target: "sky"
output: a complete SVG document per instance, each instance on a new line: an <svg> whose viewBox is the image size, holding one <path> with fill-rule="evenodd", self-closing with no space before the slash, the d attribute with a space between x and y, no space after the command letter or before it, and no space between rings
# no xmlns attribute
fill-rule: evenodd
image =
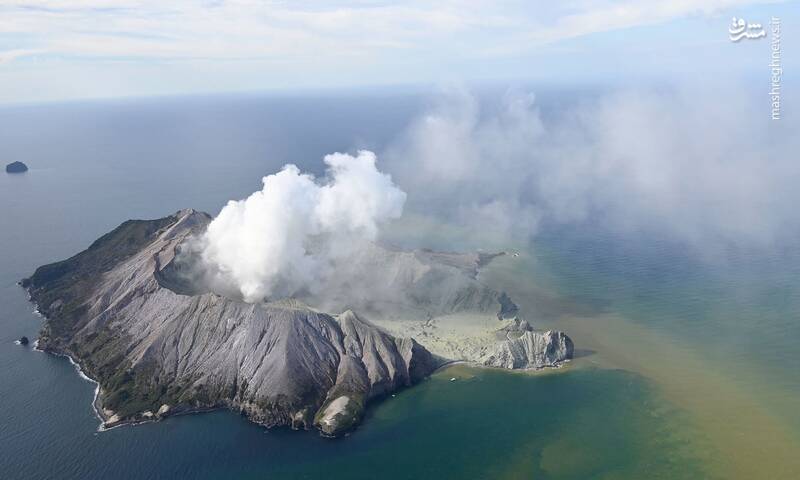
<svg viewBox="0 0 800 480"><path fill-rule="evenodd" d="M553 84L632 83L704 78L707 83L717 76L763 79L769 56L769 38L731 43L727 33L733 16L767 25L771 16L780 16L785 30L791 31L800 19L797 3L744 0L608 1L406 1L292 1L221 0L213 1L161 0L0 0L0 103L56 101L76 99L219 92L359 87L373 85L434 84L461 82L530 81ZM783 41L784 63L790 70L798 49L797 36L786 35Z"/></svg>

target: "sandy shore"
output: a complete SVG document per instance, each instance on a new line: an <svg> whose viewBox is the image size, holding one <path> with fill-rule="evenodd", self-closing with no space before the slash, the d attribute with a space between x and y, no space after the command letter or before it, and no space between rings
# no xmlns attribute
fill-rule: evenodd
<svg viewBox="0 0 800 480"><path fill-rule="evenodd" d="M480 358L490 351L492 346L499 340L497 330L507 324L508 320L499 321L495 315L486 314L455 314L436 317L426 320L373 320L373 322L393 335L400 337L411 337L428 349L431 353L452 361L479 362Z"/></svg>

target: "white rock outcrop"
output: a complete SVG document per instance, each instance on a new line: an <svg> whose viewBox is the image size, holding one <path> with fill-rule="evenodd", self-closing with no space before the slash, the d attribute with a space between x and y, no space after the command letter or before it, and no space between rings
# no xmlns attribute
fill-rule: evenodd
<svg viewBox="0 0 800 480"><path fill-rule="evenodd" d="M550 367L556 366L560 363L572 358L574 350L573 342L565 333L558 331L551 331L540 332L527 330L516 338L511 338L497 343L492 351L481 359L482 365L510 369L524 369Z"/></svg>

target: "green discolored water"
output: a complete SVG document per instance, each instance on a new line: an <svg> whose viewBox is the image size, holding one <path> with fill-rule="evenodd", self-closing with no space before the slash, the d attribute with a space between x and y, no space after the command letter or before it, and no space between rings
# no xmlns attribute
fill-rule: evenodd
<svg viewBox="0 0 800 480"><path fill-rule="evenodd" d="M681 414L658 400L645 380L626 372L606 370L578 370L556 375L538 375L514 374L457 366L438 373L419 387L401 393L373 410L363 428L344 441L312 451L304 463L276 468L280 476L318 478L325 475L335 478L421 478L513 478L578 479L615 477L636 478L699 478L701 467L681 439L681 429L687 426ZM249 477L257 479L262 472L252 470Z"/></svg>
<svg viewBox="0 0 800 480"><path fill-rule="evenodd" d="M657 386L661 398L685 412L692 428L684 430L683 437L711 474L724 478L793 478L800 470L800 416L796 408L800 384L800 351L795 347L800 336L800 287L800 259L797 249L750 251L730 249L720 258L704 258L661 239L616 235L601 229L584 228L542 234L533 251L513 261L507 258L486 274L489 280L505 286L540 327L564 329L587 354L575 363L618 368L643 376Z"/></svg>

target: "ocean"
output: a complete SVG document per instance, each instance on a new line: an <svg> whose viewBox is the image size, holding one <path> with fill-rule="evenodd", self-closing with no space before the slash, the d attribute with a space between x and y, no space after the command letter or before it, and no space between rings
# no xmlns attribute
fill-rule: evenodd
<svg viewBox="0 0 800 480"><path fill-rule="evenodd" d="M643 234L614 232L600 225L543 228L531 244L514 246L523 252L518 259L502 258L483 275L507 289L536 327L564 329L575 341L578 357L565 369L532 373L497 371L459 365L442 370L421 384L371 407L363 424L347 438L329 441L312 432L264 429L226 411L174 417L158 423L100 431L91 404L95 385L81 378L69 361L14 344L22 334L34 340L42 322L17 283L40 265L67 258L128 218L157 218L188 206L216 214L228 199L241 198L260 188L260 178L289 162L320 175L324 154L366 147L380 152L432 101L427 94L377 91L369 92L157 98L3 107L0 111L0 161L24 161L31 169L23 175L0 175L0 477L9 479L168 478L446 478L629 479L652 478L791 478L800 472L800 415L796 408L800 385L800 247L766 251L732 250L712 259L693 254L679 244Z"/></svg>

